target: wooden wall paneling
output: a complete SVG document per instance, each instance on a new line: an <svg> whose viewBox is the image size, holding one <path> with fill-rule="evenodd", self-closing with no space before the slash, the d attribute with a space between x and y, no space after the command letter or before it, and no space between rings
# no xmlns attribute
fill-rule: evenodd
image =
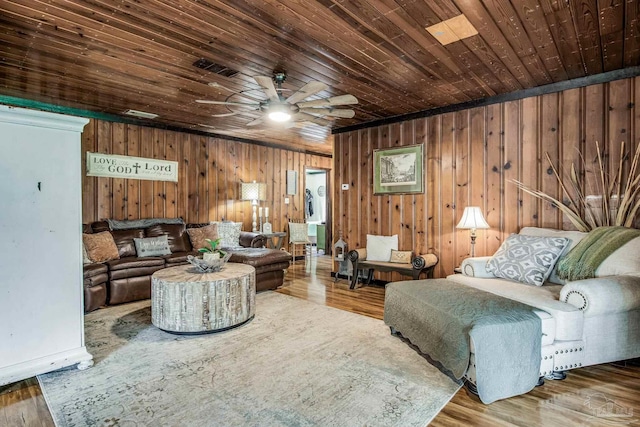
<svg viewBox="0 0 640 427"><path fill-rule="evenodd" d="M127 196L127 191L126 180L122 178L112 178L112 189L113 193L112 202L112 217L115 219L125 219L128 217ZM112 146L111 153L115 155L126 155L127 153L126 129L124 124L120 123L112 123Z"/></svg>
<svg viewBox="0 0 640 427"><path fill-rule="evenodd" d="M373 172L374 150L380 148L380 133L381 129L376 127L368 130L368 138L369 142L367 151L369 163L366 167L368 170L368 185L370 186L371 196L370 200L371 214L368 224L368 230L362 230L360 233L382 235L382 226L381 217L383 202L383 198L379 196L374 196L374 179ZM361 240L365 246L366 244L366 240Z"/></svg>
<svg viewBox="0 0 640 427"><path fill-rule="evenodd" d="M140 180L140 212L141 218L152 218L154 215L154 185L153 181L145 180ZM144 158L153 158L154 140L154 129L145 127L142 127L140 135L140 156Z"/></svg>
<svg viewBox="0 0 640 427"><path fill-rule="evenodd" d="M188 157L187 182L188 200L187 204L188 208L187 214L188 218L188 222L200 223L199 207L200 207L198 190L199 176L199 164L198 160L199 148L199 141L200 137L195 135L189 135L188 143L189 149L186 153Z"/></svg>
<svg viewBox="0 0 640 427"><path fill-rule="evenodd" d="M165 214L167 218L174 218L178 216L177 209L177 191L178 183L167 181L165 183ZM169 161L178 161L176 138L179 134L170 131L165 133L165 159Z"/></svg>
<svg viewBox="0 0 640 427"><path fill-rule="evenodd" d="M416 233L416 218L415 218L417 198L423 197L423 193L419 194L409 194L402 197L402 202L400 207L401 213L399 243L399 250L410 250L415 252L417 250ZM409 144L416 144L415 127L415 121L411 120L401 124L401 141L405 141ZM424 151L422 161L424 171ZM424 187L424 175L422 179Z"/></svg>
<svg viewBox="0 0 640 427"><path fill-rule="evenodd" d="M397 234L399 241L399 249L404 249L403 243L400 240L402 236L401 232L401 221L402 217L401 212L404 196L402 195L386 195L382 197L384 206L382 212L382 235L388 236ZM387 134L381 140L381 144L382 148L395 148L401 146L401 123L394 123L387 126ZM396 273L376 273L378 278L382 280L397 280L400 276Z"/></svg>
<svg viewBox="0 0 640 427"><path fill-rule="evenodd" d="M579 209L582 204L577 197L577 193L569 183L572 165L573 164L582 184L583 172L581 154L584 148L584 137L582 132L583 102L581 89L574 89L565 91L561 95L561 134L559 147L560 151L559 172L562 176L564 181L567 185L565 187L569 194L561 193L563 202L567 205L571 205L570 199L574 201ZM567 215L561 214L561 218L562 228L569 230L575 228L569 220Z"/></svg>
<svg viewBox="0 0 640 427"><path fill-rule="evenodd" d="M96 121L92 120L84 127L81 138L81 148L80 155L82 156L81 161L82 185L82 219L83 223L90 223L96 216L97 177L90 177L86 175L86 152L95 152L97 149L96 141L97 125Z"/></svg>
<svg viewBox="0 0 640 427"><path fill-rule="evenodd" d="M98 219L103 219L112 218L112 195L111 178L99 177L97 180L97 213ZM111 130L111 123L102 121L98 123L97 130L97 148L96 152L103 153L111 153L111 143L112 139Z"/></svg>
<svg viewBox="0 0 640 427"><path fill-rule="evenodd" d="M456 261L454 240L454 236L457 232L455 228L457 214L455 208L455 188L456 184L454 132L456 126L454 113L447 113L442 116L441 163L442 174L441 175L441 191L442 195L440 207L441 231L441 245L439 257L442 271L446 274L451 274L456 266Z"/></svg>
<svg viewBox="0 0 640 427"><path fill-rule="evenodd" d="M297 187L296 188L295 195L289 195L290 203L285 205L286 211L286 217L290 220L298 222L304 221L304 211L300 212L298 210L299 200L304 190L304 174L298 173ZM281 160L286 166L286 170L294 170L293 152L281 150Z"/></svg>
<svg viewBox="0 0 640 427"><path fill-rule="evenodd" d="M538 119L540 107L540 97L527 98L522 100L522 127L521 168L520 181L524 184L535 189L540 188L539 173L538 175L540 154L538 148L538 140L539 130ZM538 226L540 223L540 208L541 202L537 198L520 191L519 196L521 200L521 212L519 221L521 226Z"/></svg>
<svg viewBox="0 0 640 427"><path fill-rule="evenodd" d="M239 210L247 205L251 208L250 201L243 201L239 200L241 195L240 190L240 180L238 174L238 162L237 143L234 141L225 141L224 143L226 150L225 157L226 161L225 173L222 178L223 188L225 188L225 202L226 206L223 219L221 216L220 220L229 220L236 217L236 207Z"/></svg>
<svg viewBox="0 0 640 427"><path fill-rule="evenodd" d="M521 122L520 124L521 105L521 101L512 101L505 103L504 111L504 159L501 167L503 172L504 184L503 182L504 196L503 225L503 239L511 233L517 233L520 228L518 212L520 208L519 203L519 194L515 186L511 181L512 179L520 180L520 148L522 143L520 137Z"/></svg>
<svg viewBox="0 0 640 427"><path fill-rule="evenodd" d="M425 118L413 120L415 144L423 144L423 174L424 190L423 194L417 195L414 200L414 242L413 250L415 250L416 255L428 253L427 232L427 200L430 196L430 190L428 186L428 159L427 122Z"/></svg>
<svg viewBox="0 0 640 427"><path fill-rule="evenodd" d="M588 86L584 89L585 93L585 125L585 140L583 157L585 164L585 193L588 195L596 195L602 193L598 184L600 181L598 170L596 141L600 144L600 150L603 151L606 147L604 131L607 117L605 110L605 84Z"/></svg>
<svg viewBox="0 0 640 427"><path fill-rule="evenodd" d="M487 187L486 196L486 220L491 228L484 231L487 246L486 248L487 254L493 254L498 248L502 241L503 213L503 194L504 190L503 169L504 160L503 155L503 125L502 120L503 108L503 104L496 104L487 107L486 143L487 149L487 161L485 170Z"/></svg>
<svg viewBox="0 0 640 427"><path fill-rule="evenodd" d="M153 195L154 199L153 208L153 218L161 218L166 217L165 207L166 201L165 181L159 181L153 180ZM153 152L152 159L164 160L166 158L165 143L164 139L166 132L159 129L153 129Z"/></svg>
<svg viewBox="0 0 640 427"><path fill-rule="evenodd" d="M358 175L357 182L361 184L354 187L357 192L357 203L353 208L358 210L358 223L357 227L358 233L358 240L362 245L366 246L366 235L368 230L372 230L372 221L370 204L373 197L372 178L372 165L369 136L370 137L369 129L366 129L358 131L357 154L357 165L355 169ZM374 231L369 234L375 234Z"/></svg>
<svg viewBox="0 0 640 427"><path fill-rule="evenodd" d="M442 162L441 139L441 123L442 115L427 118L427 142L426 146L427 166L427 188L431 189L430 195L427 201L427 237L428 251L435 254L440 258L442 253L441 236L441 213L442 195L441 186ZM434 272L436 277L444 277L443 265L440 261Z"/></svg>
<svg viewBox="0 0 640 427"><path fill-rule="evenodd" d="M486 133L485 129L486 117L486 107L471 109L469 118L470 138L470 149L468 158L469 170L469 180L470 206L479 206L485 216L487 211L486 194L486 176L485 172L486 158ZM487 255L487 236L485 230L478 230L475 250L477 256ZM460 236L465 243L465 249L463 253L470 254L470 242L469 231L464 231Z"/></svg>
<svg viewBox="0 0 640 427"><path fill-rule="evenodd" d="M630 142L629 137L630 133L631 91L631 79L624 79L608 83L609 89L608 94L608 116L609 116L607 133L608 133L608 150L609 170L613 177L617 173L619 164L621 159L621 143L625 142L625 152L629 151ZM628 172L630 165L630 161L625 161L623 171Z"/></svg>
<svg viewBox="0 0 640 427"><path fill-rule="evenodd" d="M547 159L547 154L555 166L559 163L559 114L558 103L559 97L557 93L547 94L542 96L542 108L540 120L541 125L540 128L540 162L541 190L557 199L560 195L558 180L553 173L552 168ZM549 202L543 201L541 215L541 226L549 228L558 228L560 223L559 209Z"/></svg>
<svg viewBox="0 0 640 427"><path fill-rule="evenodd" d="M133 219L140 218L140 180L128 179L127 182L127 219ZM126 125L127 141L127 156L140 157L140 127L136 126Z"/></svg>
<svg viewBox="0 0 640 427"><path fill-rule="evenodd" d="M208 165L209 151L209 137L201 136L196 139L197 143L197 183L198 205L198 217L197 222L205 223L210 221L209 214L209 199L208 183L209 169Z"/></svg>
<svg viewBox="0 0 640 427"><path fill-rule="evenodd" d="M472 206L471 196L469 183L470 179L470 137L469 132L470 110L455 112L454 143L455 150L454 157L455 190L454 201L454 227L461 218L465 207ZM456 230L452 237L455 248L454 268L460 266L462 260L468 256L469 252L469 230Z"/></svg>
<svg viewBox="0 0 640 427"><path fill-rule="evenodd" d="M177 216L186 220L187 216L187 201L188 197L187 188L187 177L188 161L185 150L188 150L188 141L185 141L185 135L179 134L176 143L176 147L178 166L178 183L176 196L177 206Z"/></svg>
<svg viewBox="0 0 640 427"><path fill-rule="evenodd" d="M270 149L267 153L267 160L268 168L271 172L270 186L271 188L273 205L272 224L273 230L278 231L286 231L286 227L282 218L282 207L286 193L281 187L281 183L284 177L286 177L286 171L281 168L279 160L279 155L276 155L278 149Z"/></svg>
<svg viewBox="0 0 640 427"><path fill-rule="evenodd" d="M274 199L272 186L271 186L266 173L266 163L267 155L266 155L268 148L260 146L252 146L252 158L254 158L254 164L255 172L259 181L266 184L266 201L262 203L265 208L268 207L270 211L270 215L269 222L273 224L272 220Z"/></svg>

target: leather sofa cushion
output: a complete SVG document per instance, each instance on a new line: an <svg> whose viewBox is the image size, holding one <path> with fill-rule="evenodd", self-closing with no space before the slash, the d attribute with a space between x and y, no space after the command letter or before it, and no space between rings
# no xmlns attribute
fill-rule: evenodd
<svg viewBox="0 0 640 427"><path fill-rule="evenodd" d="M119 270L110 271L109 276L112 281L119 279L140 277L153 275L152 274L157 271L165 268L164 264L159 266L148 266L144 267L130 268Z"/></svg>
<svg viewBox="0 0 640 427"><path fill-rule="evenodd" d="M191 251L191 246L184 224L158 224L148 227L145 231L146 237L156 237L164 235L167 235L169 247L172 253Z"/></svg>
<svg viewBox="0 0 640 427"><path fill-rule="evenodd" d="M85 287L84 292L84 309L85 313L95 310L102 306L106 305L107 295L106 285L104 283L98 286Z"/></svg>
<svg viewBox="0 0 640 427"><path fill-rule="evenodd" d="M108 269L107 265L100 263L94 263L92 264L87 264L83 266L83 278L88 278L99 274L106 273L107 273Z"/></svg>
<svg viewBox="0 0 640 427"><path fill-rule="evenodd" d="M117 304L139 300L148 299L151 297L151 276L144 276L142 277L136 277L113 280L109 281L109 305Z"/></svg>
<svg viewBox="0 0 640 427"><path fill-rule="evenodd" d="M165 262L163 257L146 257L142 258L134 257L127 257L129 258L124 258L107 262L110 271L113 271L126 269L143 267L160 266L164 266Z"/></svg>
<svg viewBox="0 0 640 427"><path fill-rule="evenodd" d="M131 229L129 230L116 230L110 231L118 248L119 255L121 258L128 257L136 257L137 254L134 242L134 238L144 238L144 229Z"/></svg>
<svg viewBox="0 0 640 427"><path fill-rule="evenodd" d="M283 271L289 268L290 264L289 261L284 261L286 262L282 262L255 267L256 275L256 277L261 274L276 271Z"/></svg>
<svg viewBox="0 0 640 427"><path fill-rule="evenodd" d="M108 281L108 274L106 271L89 277L85 277L83 281L83 285L86 287L91 287L99 285L104 284Z"/></svg>
<svg viewBox="0 0 640 427"><path fill-rule="evenodd" d="M96 233L106 231L110 231L110 229L109 225L107 221L97 221L90 224L91 230L92 228L93 233Z"/></svg>
<svg viewBox="0 0 640 427"><path fill-rule="evenodd" d="M284 251L266 248L243 248L241 249L235 249L230 251L232 254L229 261L247 264L256 268L262 266L286 262L288 267L288 263L292 258L291 254Z"/></svg>

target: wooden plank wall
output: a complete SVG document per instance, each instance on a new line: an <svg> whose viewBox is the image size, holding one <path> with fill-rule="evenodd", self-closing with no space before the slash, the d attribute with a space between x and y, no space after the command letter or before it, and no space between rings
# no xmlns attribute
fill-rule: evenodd
<svg viewBox="0 0 640 427"><path fill-rule="evenodd" d="M594 181L595 140L599 142L610 165L617 165L620 158L620 142L625 141L633 151L640 135L640 108L635 107L640 95L640 78L622 80L404 122L335 135L334 160L335 185L334 190L334 233L342 231L350 249L366 246L366 234L399 235L399 249L436 253L441 259L435 275L445 277L470 254L469 231L455 229L465 206L481 206L491 229L478 231L476 256L492 255L505 237L525 226L535 226L570 229L571 225L555 207L520 192L509 180L516 179L557 196L560 189L545 157L547 152L554 163L582 165L581 156L585 159L586 166L579 169L587 186ZM372 159L374 149L425 143L425 194L384 196L373 196ZM383 280L399 280L401 276L377 272L377 277ZM340 189L342 182L351 186L347 192Z"/></svg>
<svg viewBox="0 0 640 427"><path fill-rule="evenodd" d="M134 219L156 217L182 217L187 222L205 222L224 219L243 222L243 230L251 230L252 210L249 201L238 200L240 183L255 181L267 183L267 201L261 203L261 207L270 207L270 220L274 231L286 231L288 219L302 220L304 216L304 167L318 167L332 169L332 158L321 156L235 141L98 120L92 120L85 127L82 137L82 156L86 159L86 151L179 161L179 178L177 183L156 181L87 177L83 161L83 219L85 223L107 218L120 219ZM297 196L290 196L290 205L284 205L287 169L299 171Z"/></svg>

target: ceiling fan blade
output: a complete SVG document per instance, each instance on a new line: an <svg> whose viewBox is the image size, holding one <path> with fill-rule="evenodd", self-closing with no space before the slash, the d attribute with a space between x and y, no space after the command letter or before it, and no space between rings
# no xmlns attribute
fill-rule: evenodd
<svg viewBox="0 0 640 427"><path fill-rule="evenodd" d="M237 114L239 114L239 112L228 112L230 113L212 114L211 117L228 117L233 116Z"/></svg>
<svg viewBox="0 0 640 427"><path fill-rule="evenodd" d="M344 109L322 108L301 108L299 111L304 113L315 114L323 116L326 116L342 118L353 118L355 115L355 111L350 109Z"/></svg>
<svg viewBox="0 0 640 427"><path fill-rule="evenodd" d="M271 101L279 101L279 97L272 79L271 77L261 76L253 76L254 80L258 83L261 88Z"/></svg>
<svg viewBox="0 0 640 427"><path fill-rule="evenodd" d="M260 105L261 104L252 103L248 103L232 102L224 101L202 100L196 100L197 103L205 104L224 105L228 105L246 107L253 107L251 108L257 109Z"/></svg>
<svg viewBox="0 0 640 427"><path fill-rule="evenodd" d="M321 126L327 126L331 124L331 122L327 120L307 113L301 112L295 115L295 121L306 121L317 124Z"/></svg>
<svg viewBox="0 0 640 427"><path fill-rule="evenodd" d="M258 125L264 122L262 118L258 118L246 124L246 126L253 126Z"/></svg>
<svg viewBox="0 0 640 427"><path fill-rule="evenodd" d="M286 99L287 103L294 104L317 93L327 89L328 87L327 85L321 82L317 81L310 81L304 86L295 93Z"/></svg>
<svg viewBox="0 0 640 427"><path fill-rule="evenodd" d="M358 102L357 98L353 95L347 94L323 99L304 102L298 103L298 107L303 108L322 107L342 105L346 105L357 104Z"/></svg>

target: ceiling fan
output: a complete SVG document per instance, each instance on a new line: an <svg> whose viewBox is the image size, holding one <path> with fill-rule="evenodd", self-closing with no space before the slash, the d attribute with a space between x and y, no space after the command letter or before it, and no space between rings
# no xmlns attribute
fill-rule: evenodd
<svg viewBox="0 0 640 427"><path fill-rule="evenodd" d="M254 76L253 78L267 96L266 100L254 103L236 102L228 101L234 94L228 97L226 101L195 100L199 103L241 107L249 110L262 111L264 116L251 121L246 126L253 126L263 123L265 117L275 122L309 122L324 126L328 125L332 122L322 117L347 118L353 118L356 112L351 109L336 109L337 106L358 104L358 99L354 96L349 94L308 101L304 100L328 88L327 84L317 81L310 81L289 97L285 98L282 93L285 89L281 87L286 78L286 73L274 73L273 78L265 76ZM226 117L236 115L242 111L231 111L228 113L214 114L213 117Z"/></svg>

